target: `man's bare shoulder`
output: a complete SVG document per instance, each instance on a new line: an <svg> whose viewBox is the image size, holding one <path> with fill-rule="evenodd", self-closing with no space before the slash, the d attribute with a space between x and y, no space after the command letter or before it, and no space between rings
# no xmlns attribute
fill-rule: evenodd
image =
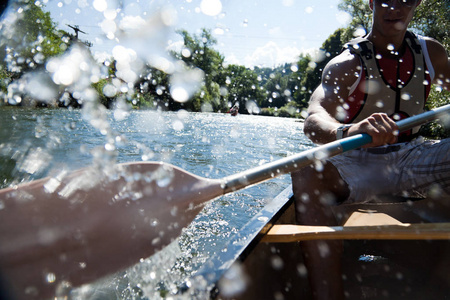
<svg viewBox="0 0 450 300"><path fill-rule="evenodd" d="M360 75L362 66L361 61L358 55L352 53L348 50L342 51L342 53L330 60L323 70L322 81L323 84L327 84L344 83L353 84Z"/></svg>
<svg viewBox="0 0 450 300"><path fill-rule="evenodd" d="M428 37L424 37L431 62L435 71L435 77L433 83L440 85L446 89L450 91L450 60L448 56L447 52L443 45L436 40Z"/></svg>
<svg viewBox="0 0 450 300"><path fill-rule="evenodd" d="M423 37L423 38L426 42L426 46L431 60L433 61L435 59L442 61L440 62L445 62L448 58L446 50L442 44L436 40L432 38L428 37Z"/></svg>
<svg viewBox="0 0 450 300"><path fill-rule="evenodd" d="M426 41L427 47L442 47L443 49L443 45L437 40L433 38L425 36L422 36L422 38Z"/></svg>
<svg viewBox="0 0 450 300"><path fill-rule="evenodd" d="M341 100L346 99L352 86L360 76L361 68L361 62L359 56L352 54L350 51L346 50L328 62L323 71L321 83L310 98L309 113L320 112L324 109L330 114L334 115L337 109L337 107L341 105Z"/></svg>

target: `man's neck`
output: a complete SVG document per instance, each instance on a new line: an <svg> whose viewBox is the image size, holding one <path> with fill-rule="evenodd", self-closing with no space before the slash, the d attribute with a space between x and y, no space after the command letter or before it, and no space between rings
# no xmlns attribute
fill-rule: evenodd
<svg viewBox="0 0 450 300"><path fill-rule="evenodd" d="M397 57L403 53L404 49L404 43L406 31L401 34L395 36L391 36L387 37L373 31L371 31L367 38L372 42L378 53L382 55L387 58L393 58Z"/></svg>

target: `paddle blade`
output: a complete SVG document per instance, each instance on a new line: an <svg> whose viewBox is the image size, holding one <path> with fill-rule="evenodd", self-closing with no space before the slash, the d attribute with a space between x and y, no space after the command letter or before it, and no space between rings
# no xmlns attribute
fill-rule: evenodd
<svg viewBox="0 0 450 300"><path fill-rule="evenodd" d="M118 271L138 262L142 258L148 257L171 242L180 235L183 228L190 224L206 202L222 194L221 181L201 178L168 164L150 162L117 165L107 174L100 170L92 168L85 169L63 176L43 179L0 191L0 201L2 205L0 212L0 268L3 276L8 282L17 298L42 298L54 295L56 288L66 281L75 286L92 281L107 274ZM30 291L33 295L24 295Z"/></svg>

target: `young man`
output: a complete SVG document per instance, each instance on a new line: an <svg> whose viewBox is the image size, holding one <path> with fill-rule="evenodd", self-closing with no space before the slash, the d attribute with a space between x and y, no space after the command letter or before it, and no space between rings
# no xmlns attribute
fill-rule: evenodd
<svg viewBox="0 0 450 300"><path fill-rule="evenodd" d="M399 134L395 121L422 112L432 82L450 91L450 63L445 48L434 39L412 35L407 28L421 0L370 0L373 17L372 29L366 37L350 41L343 52L328 63L323 72L321 84L312 95L303 131L313 142L321 144L360 133L368 133L372 138L372 143L364 147L332 158L321 168L308 167L292 174L292 178L298 223L310 225L337 225L329 206L347 201L354 202L366 202L380 194L399 194L407 192L425 192L428 187L437 186L442 193L450 193L450 168L443 167L450 164L450 139L440 141L425 141L417 136L418 128ZM302 248L316 299L344 299L340 272L340 242L303 242Z"/></svg>

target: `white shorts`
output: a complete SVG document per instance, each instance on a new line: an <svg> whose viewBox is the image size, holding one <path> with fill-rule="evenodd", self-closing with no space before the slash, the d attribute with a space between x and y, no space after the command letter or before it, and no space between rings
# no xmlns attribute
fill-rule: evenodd
<svg viewBox="0 0 450 300"><path fill-rule="evenodd" d="M433 140L425 140L420 137L410 142L366 149L351 150L328 160L337 168L342 178L349 185L350 195L346 202L368 202L375 199L377 195L392 195L407 196L418 193L423 194L429 192L450 194L450 138L439 141Z"/></svg>

